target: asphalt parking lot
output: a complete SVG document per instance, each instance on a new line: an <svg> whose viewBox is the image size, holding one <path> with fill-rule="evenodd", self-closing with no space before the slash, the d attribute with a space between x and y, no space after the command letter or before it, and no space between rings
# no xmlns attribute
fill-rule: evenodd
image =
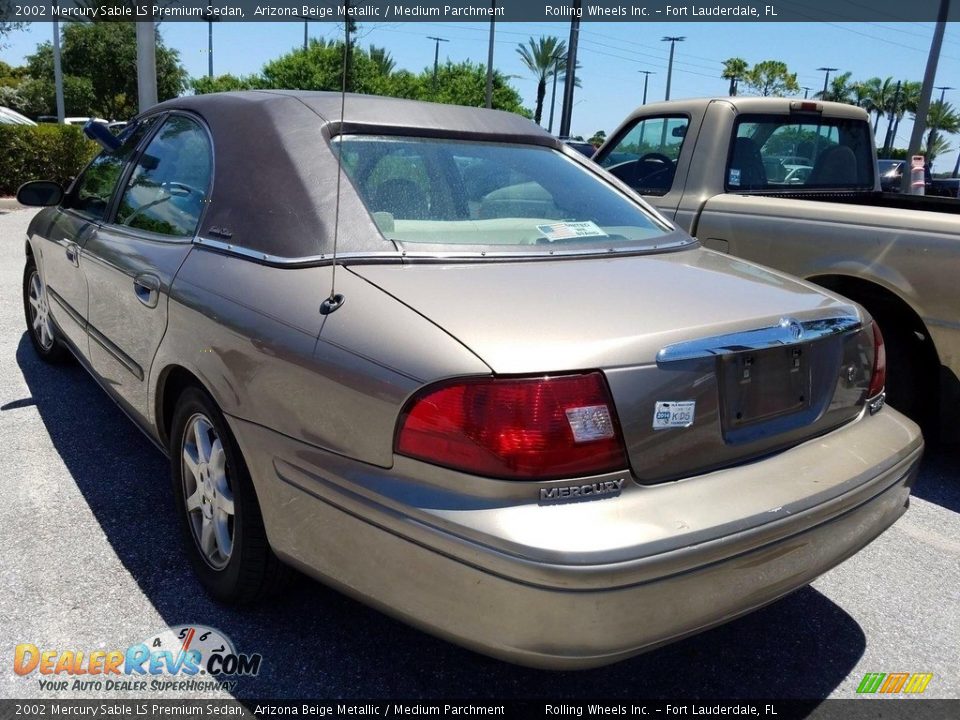
<svg viewBox="0 0 960 720"><path fill-rule="evenodd" d="M925 697L960 698L960 455L939 449L926 457L910 511L876 542L810 586L739 621L608 668L574 673L552 673L523 669L486 658L436 640L307 579L268 605L238 610L217 605L202 592L186 564L176 529L166 462L76 363L52 368L38 361L25 335L21 295L24 235L31 211L0 212L0 588L0 698L43 697L35 678L18 677L12 670L14 645L29 642L43 648L90 650L124 648L170 625L197 623L219 628L243 651L263 654L263 672L237 686L237 697L309 698L688 698L850 698L866 672L933 672ZM78 691L57 696L90 697L97 694Z"/></svg>

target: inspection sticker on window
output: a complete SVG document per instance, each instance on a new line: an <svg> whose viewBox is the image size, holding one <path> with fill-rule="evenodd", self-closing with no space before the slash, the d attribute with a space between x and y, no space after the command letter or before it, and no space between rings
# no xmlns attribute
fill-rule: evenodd
<svg viewBox="0 0 960 720"><path fill-rule="evenodd" d="M564 222L537 226L538 231L550 241L565 240L574 239L584 237L607 237L608 235L601 228L591 221L584 221L580 222Z"/></svg>
<svg viewBox="0 0 960 720"><path fill-rule="evenodd" d="M729 185L733 187L734 186L739 186L741 183L741 173L740 169L736 168L731 168L729 171Z"/></svg>
<svg viewBox="0 0 960 720"><path fill-rule="evenodd" d="M695 415L695 401L657 401L653 421L654 430L681 427L688 427L693 424Z"/></svg>

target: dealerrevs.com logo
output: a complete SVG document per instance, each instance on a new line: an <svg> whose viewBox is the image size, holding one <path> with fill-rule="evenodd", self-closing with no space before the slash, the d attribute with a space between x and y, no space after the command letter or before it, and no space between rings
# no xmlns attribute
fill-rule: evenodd
<svg viewBox="0 0 960 720"><path fill-rule="evenodd" d="M165 691L177 690L196 691L221 690L233 691L238 676L255 676L261 671L262 655L240 653L225 634L213 628L200 625L185 625L168 628L122 650L43 649L31 643L17 644L14 654L13 669L17 675L36 679L41 691L87 690L94 691Z"/></svg>

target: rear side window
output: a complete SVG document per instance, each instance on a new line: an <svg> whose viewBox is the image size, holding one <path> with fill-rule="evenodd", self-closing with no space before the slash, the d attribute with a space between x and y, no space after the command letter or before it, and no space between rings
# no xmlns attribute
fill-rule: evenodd
<svg viewBox="0 0 960 720"><path fill-rule="evenodd" d="M655 196L664 196L672 189L677 164L689 124L688 117L653 117L640 120L624 133L599 161L601 165L626 183L640 194Z"/></svg>
<svg viewBox="0 0 960 720"><path fill-rule="evenodd" d="M156 120L155 118L147 118L127 128L123 134L123 144L116 152L103 151L90 163L76 183L65 205L97 220L104 219L112 196L122 173L124 166Z"/></svg>
<svg viewBox="0 0 960 720"><path fill-rule="evenodd" d="M529 145L403 137L347 136L334 140L343 154L344 168L383 234L395 242L432 245L529 246L535 254L550 246L627 244L649 246L670 230L595 174L553 149Z"/></svg>
<svg viewBox="0 0 960 720"><path fill-rule="evenodd" d="M874 183L873 170L873 151L869 133L869 124L860 120L821 117L817 115L742 115L737 120L726 172L726 189L731 192L801 189L871 189Z"/></svg>
<svg viewBox="0 0 960 720"><path fill-rule="evenodd" d="M140 157L120 200L115 223L155 233L177 237L193 237L206 201L211 178L212 156L208 135L196 121L181 115L173 115L168 118L151 140Z"/></svg>

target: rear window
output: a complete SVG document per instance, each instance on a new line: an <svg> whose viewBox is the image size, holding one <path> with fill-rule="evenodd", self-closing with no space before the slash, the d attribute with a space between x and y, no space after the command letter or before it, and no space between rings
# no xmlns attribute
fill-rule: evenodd
<svg viewBox="0 0 960 720"><path fill-rule="evenodd" d="M726 172L726 189L731 192L807 189L832 189L849 190L872 189L874 185L873 168L873 152L868 123L860 120L821 117L817 115L742 115L737 120Z"/></svg>
<svg viewBox="0 0 960 720"><path fill-rule="evenodd" d="M404 137L346 136L335 141L342 153L343 167L384 236L399 243L439 246L530 246L534 249L626 245L652 246L671 230L641 207L583 167L553 149L536 146Z"/></svg>

